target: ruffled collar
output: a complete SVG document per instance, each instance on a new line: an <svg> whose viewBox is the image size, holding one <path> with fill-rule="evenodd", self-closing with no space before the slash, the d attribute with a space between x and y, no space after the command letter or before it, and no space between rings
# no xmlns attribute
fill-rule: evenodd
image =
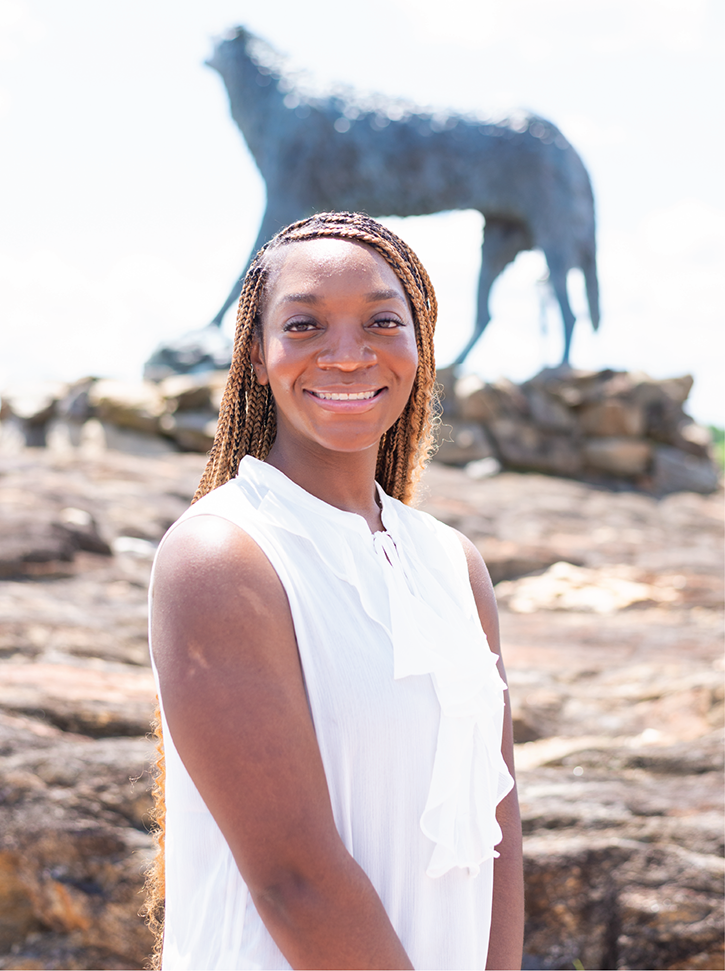
<svg viewBox="0 0 725 971"><path fill-rule="evenodd" d="M498 673L497 656L491 652L480 623L460 540L450 528L388 496L378 485L385 531L371 532L363 516L334 507L307 492L279 470L247 455L240 465L239 484L256 495L254 503L269 530L291 533L308 540L333 574L357 588L363 609L389 636L393 649L394 679L430 675L441 709L438 737L428 797L420 819L421 829L435 844L426 874L436 879L457 866L475 877L484 861L498 855L494 848L502 836L495 815L496 805L514 785L501 753L505 684ZM371 587L370 572L375 571L383 586ZM340 542L341 533L349 536L349 542Z"/></svg>
<svg viewBox="0 0 725 971"><path fill-rule="evenodd" d="M271 489L283 500L301 511L324 519L337 528L347 529L367 537L371 536L371 531L364 517L356 513L344 510L330 504L308 492L274 466L247 455L241 460L239 473L245 480L254 484L265 490ZM397 518L392 499L384 491L380 485L375 483L379 499L384 529L389 532Z"/></svg>

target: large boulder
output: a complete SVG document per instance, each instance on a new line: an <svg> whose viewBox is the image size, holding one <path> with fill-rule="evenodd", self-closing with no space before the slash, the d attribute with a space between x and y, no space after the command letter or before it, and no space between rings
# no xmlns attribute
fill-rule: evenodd
<svg viewBox="0 0 725 971"><path fill-rule="evenodd" d="M218 414L228 375L226 369L196 374L173 375L160 382L159 390L166 403L166 411L170 414L180 411L210 410Z"/></svg>
<svg viewBox="0 0 725 971"><path fill-rule="evenodd" d="M89 402L98 418L113 425L155 435L159 430L159 421L165 410L164 399L156 386L150 383L132 383L106 379L95 383L89 391Z"/></svg>
<svg viewBox="0 0 725 971"><path fill-rule="evenodd" d="M574 476L581 472L583 467L582 457L576 441L570 434L546 433L530 420L503 417L492 420L487 426L497 447L498 455L503 465L510 468L545 472L553 475Z"/></svg>
<svg viewBox="0 0 725 971"><path fill-rule="evenodd" d="M643 409L637 405L618 399L605 399L607 400L586 405L580 409L579 416L580 427L583 433L595 437L638 437L644 434L645 428L645 418Z"/></svg>
<svg viewBox="0 0 725 971"><path fill-rule="evenodd" d="M178 411L173 414L167 414L162 417L160 423L160 430L166 435L173 439L182 450L194 452L208 452L212 447L216 433L217 425L217 413L208 409L196 411Z"/></svg>
<svg viewBox="0 0 725 971"><path fill-rule="evenodd" d="M653 453L652 445L646 441L630 438L603 437L605 438L590 438L583 443L583 457L586 464L592 468L618 477L631 479L642 475L648 470Z"/></svg>
<svg viewBox="0 0 725 971"><path fill-rule="evenodd" d="M693 383L690 375L657 381L642 373L574 370L565 366L545 370L519 386L503 379L488 384L474 374L456 380L454 368L440 373L445 390L444 420L455 428L458 421L464 438L483 447L483 439L473 430L477 424L486 433L496 459L502 467L586 479L610 486L633 486L663 495L677 490L714 491L719 487L719 473L714 463L709 430L696 424L682 409ZM449 447L440 451L438 459L449 464L467 465L470 460L467 449Z"/></svg>

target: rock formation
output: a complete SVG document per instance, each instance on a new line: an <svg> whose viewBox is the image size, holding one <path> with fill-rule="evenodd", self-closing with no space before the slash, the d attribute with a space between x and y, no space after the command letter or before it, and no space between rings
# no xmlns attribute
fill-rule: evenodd
<svg viewBox="0 0 725 971"><path fill-rule="evenodd" d="M497 587L514 722L525 839L527 901L526 968L681 968L722 968L722 497L682 493L660 499L633 491L614 491L552 476L506 472L484 479L434 462L424 480L423 507L467 533L483 552ZM142 968L152 945L140 915L143 872L153 850L148 825L151 742L146 735L154 696L146 645L146 588L152 555L165 529L185 509L205 462L202 456L168 451L151 457L104 449L91 434L75 449L51 428L46 448L18 448L0 455L0 811L0 968ZM193 408L210 406L180 381L175 396ZM130 432L125 446L157 440L143 432ZM143 403L145 416L158 412L158 398Z"/></svg>
<svg viewBox="0 0 725 971"><path fill-rule="evenodd" d="M483 477L504 469L539 472L580 479L605 486L633 488L658 495L681 491L709 493L717 489L721 473L713 458L710 433L683 410L694 380L687 376L654 381L646 375L613 371L587 372L561 368L547 370L518 386L504 379L488 385L473 375L456 380L454 369L439 370L443 407L437 460L449 465L469 467L470 474ZM50 444L57 451L93 453L95 449L107 447L136 454L157 455L180 450L206 452L211 448L226 377L225 371L209 371L199 374L174 375L157 382L125 382L90 378L68 385L54 383L5 389L0 408L0 438L7 448Z"/></svg>
<svg viewBox="0 0 725 971"><path fill-rule="evenodd" d="M438 373L443 390L443 424L438 460L458 466L494 459L504 468L537 471L610 485L621 483L660 495L678 491L713 492L718 486L719 474L712 457L710 431L696 424L683 409L694 380L689 376L654 381L646 375L608 370L593 372L549 368L519 386L504 379L488 385L473 375L457 380L452 368Z"/></svg>

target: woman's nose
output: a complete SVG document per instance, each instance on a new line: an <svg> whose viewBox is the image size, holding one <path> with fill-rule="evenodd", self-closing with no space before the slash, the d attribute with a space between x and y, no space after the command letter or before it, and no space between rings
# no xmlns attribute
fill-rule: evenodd
<svg viewBox="0 0 725 971"><path fill-rule="evenodd" d="M370 344L365 333L342 327L339 331L330 334L328 339L318 355L317 362L321 368L331 368L350 371L365 367L369 367L377 363L377 356Z"/></svg>

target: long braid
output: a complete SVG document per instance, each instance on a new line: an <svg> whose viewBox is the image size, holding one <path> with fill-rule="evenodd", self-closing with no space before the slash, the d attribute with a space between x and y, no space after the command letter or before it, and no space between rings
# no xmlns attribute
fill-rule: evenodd
<svg viewBox="0 0 725 971"><path fill-rule="evenodd" d="M221 404L215 439L193 502L236 476L241 459L248 454L264 461L273 446L276 434L276 410L269 386L258 384L249 353L255 338L261 339L261 313L272 254L284 245L319 238L346 239L372 247L391 267L401 281L412 308L419 362L410 397L402 414L380 439L375 477L386 493L406 503L411 503L420 477L434 449L433 427L438 420L435 378L434 333L437 316L437 300L428 274L411 248L393 232L367 216L359 213L336 212L319 214L292 224L280 232L255 256L246 275L238 306L232 363ZM164 792L165 767L160 716L155 721L158 757L152 818L156 827L157 854L147 876L147 921L158 936L151 967L160 968L163 923L165 811Z"/></svg>

